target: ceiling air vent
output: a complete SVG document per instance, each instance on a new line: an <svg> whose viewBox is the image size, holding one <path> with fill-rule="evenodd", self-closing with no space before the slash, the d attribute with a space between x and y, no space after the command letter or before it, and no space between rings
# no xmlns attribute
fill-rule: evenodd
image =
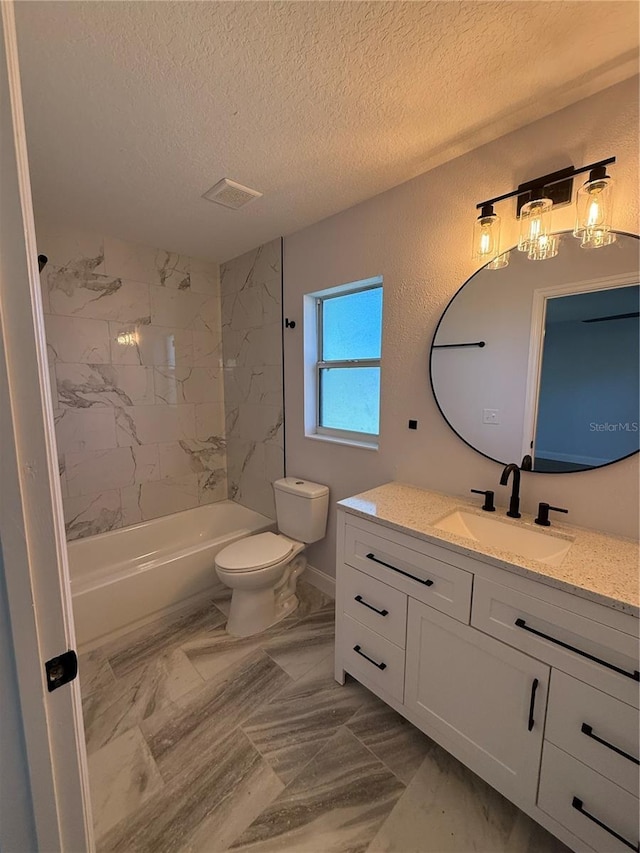
<svg viewBox="0 0 640 853"><path fill-rule="evenodd" d="M230 179L224 178L205 193L203 194L203 198L231 209L239 209L254 199L262 196L262 193L244 186Z"/></svg>

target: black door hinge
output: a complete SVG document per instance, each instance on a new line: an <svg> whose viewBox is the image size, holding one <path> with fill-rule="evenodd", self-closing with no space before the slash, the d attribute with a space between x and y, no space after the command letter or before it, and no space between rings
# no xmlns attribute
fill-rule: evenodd
<svg viewBox="0 0 640 853"><path fill-rule="evenodd" d="M78 659L75 651L69 650L61 655L53 658L45 663L47 688L50 693L59 687L72 681L76 678L78 671Z"/></svg>

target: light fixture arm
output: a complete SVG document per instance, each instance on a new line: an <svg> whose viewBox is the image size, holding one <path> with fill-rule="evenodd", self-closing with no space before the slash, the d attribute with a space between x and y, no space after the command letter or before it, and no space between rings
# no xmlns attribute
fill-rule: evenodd
<svg viewBox="0 0 640 853"><path fill-rule="evenodd" d="M526 202L545 195L544 191L551 187L556 187L562 191L562 201L554 200L555 204L571 201L571 194L573 183L573 178L577 175L587 172L604 169L606 175L606 166L616 162L616 157L610 157L578 168L570 166L558 171L521 184L514 190L496 197L478 203L475 208L480 210L510 198L518 197L518 215L521 208ZM547 193L548 197L553 197L551 193ZM562 183L566 187L561 187Z"/></svg>

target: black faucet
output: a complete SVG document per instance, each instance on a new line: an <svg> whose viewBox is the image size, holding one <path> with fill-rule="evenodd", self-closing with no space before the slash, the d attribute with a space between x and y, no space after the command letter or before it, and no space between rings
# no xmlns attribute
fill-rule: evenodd
<svg viewBox="0 0 640 853"><path fill-rule="evenodd" d="M503 470L500 480L500 485L507 486L509 475L513 472L513 480L512 493L510 499L509 509L505 515L514 518L520 518L519 506L520 470L517 464L511 462Z"/></svg>

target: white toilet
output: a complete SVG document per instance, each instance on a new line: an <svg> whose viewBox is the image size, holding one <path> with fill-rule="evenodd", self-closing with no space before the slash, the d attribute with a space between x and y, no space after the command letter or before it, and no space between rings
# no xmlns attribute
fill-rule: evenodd
<svg viewBox="0 0 640 853"><path fill-rule="evenodd" d="M298 605L296 590L297 579L306 567L306 558L303 553L304 546L324 538L326 530L329 490L326 486L287 476L273 483L279 533L259 533L237 541L219 551L215 563L217 575L221 582L233 590L226 631L233 636L243 637L259 633L294 611Z"/></svg>

